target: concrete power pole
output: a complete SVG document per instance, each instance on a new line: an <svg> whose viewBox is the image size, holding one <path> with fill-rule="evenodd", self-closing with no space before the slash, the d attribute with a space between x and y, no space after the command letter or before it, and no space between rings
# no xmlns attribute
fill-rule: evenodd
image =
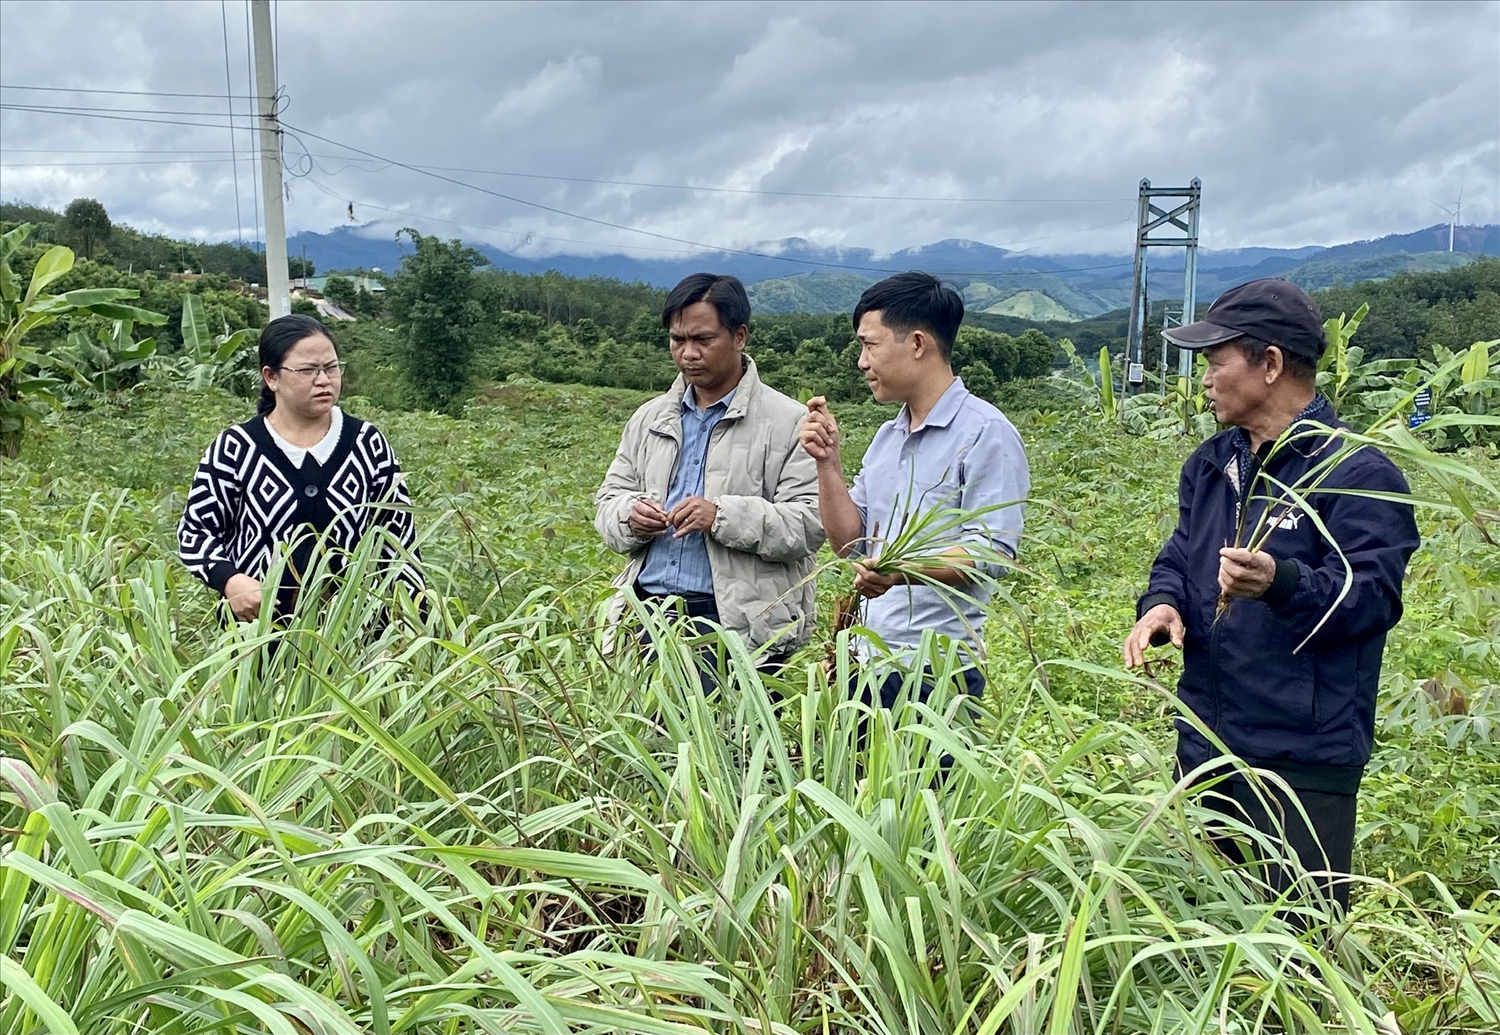
<svg viewBox="0 0 1500 1035"><path fill-rule="evenodd" d="M1174 326L1192 322L1195 316L1196 277L1201 181L1195 177L1187 188L1152 187L1148 178L1140 181L1132 299L1127 335L1127 352L1121 394L1133 394L1140 391L1144 381L1145 335L1149 318L1147 288L1148 248L1179 247L1185 249L1182 311L1164 315L1164 326ZM1179 349L1179 376L1191 377L1192 353ZM1166 346L1162 344L1161 376L1164 390L1167 373ZM1176 203L1164 208L1157 204L1157 199L1171 199ZM1158 232L1174 236L1152 236Z"/></svg>
<svg viewBox="0 0 1500 1035"><path fill-rule="evenodd" d="M251 0L255 66L255 89L260 119L260 149L262 188L265 204L265 254L267 269L268 299L271 319L290 314L290 300L281 154L281 133L276 112L278 86L276 82L271 23L270 0Z"/></svg>

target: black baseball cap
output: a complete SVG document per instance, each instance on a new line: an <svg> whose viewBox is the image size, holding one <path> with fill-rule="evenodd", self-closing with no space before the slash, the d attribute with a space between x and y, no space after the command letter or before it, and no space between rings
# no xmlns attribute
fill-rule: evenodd
<svg viewBox="0 0 1500 1035"><path fill-rule="evenodd" d="M1178 347L1190 350L1204 349L1243 336L1249 336L1310 360L1320 359L1325 347L1323 319L1319 307L1306 293L1289 281L1277 277L1250 281L1227 290L1215 301L1203 319L1193 323L1164 330L1163 336Z"/></svg>

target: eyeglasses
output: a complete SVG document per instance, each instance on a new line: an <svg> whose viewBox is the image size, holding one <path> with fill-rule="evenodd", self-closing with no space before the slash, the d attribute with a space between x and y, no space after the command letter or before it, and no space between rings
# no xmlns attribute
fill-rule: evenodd
<svg viewBox="0 0 1500 1035"><path fill-rule="evenodd" d="M327 375L330 380L340 379L347 365L346 361L338 361L331 363L298 367L284 367L279 369L282 374L289 374L310 381L316 379L317 375L321 373Z"/></svg>

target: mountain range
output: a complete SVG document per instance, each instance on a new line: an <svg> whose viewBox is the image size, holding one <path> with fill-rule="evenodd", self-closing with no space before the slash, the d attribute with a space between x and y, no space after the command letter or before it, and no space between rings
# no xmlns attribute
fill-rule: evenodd
<svg viewBox="0 0 1500 1035"><path fill-rule="evenodd" d="M974 241L953 239L887 254L860 248L825 248L796 237L752 249L643 259L621 254L529 258L483 244L472 245L497 268L524 273L555 271L574 277L597 276L669 287L688 274L705 269L737 275L746 283L756 310L769 313L850 311L865 287L891 272L920 268L948 278L963 290L967 306L977 311L1042 320L1078 320L1127 306L1131 295L1132 255L1124 254L1041 256L1018 253ZM1385 278L1403 269L1430 270L1465 264L1479 255L1500 255L1500 224L1457 227L1453 252L1447 252L1449 227L1440 223L1415 232L1325 247L1251 248L1199 251L1197 297L1202 303L1238 283L1264 276L1284 276L1311 290L1336 283ZM304 255L322 271L363 269L393 272L410 245L375 233L373 225L300 233L288 240L289 255ZM1182 297L1182 253L1154 251L1148 271L1148 292L1153 299Z"/></svg>

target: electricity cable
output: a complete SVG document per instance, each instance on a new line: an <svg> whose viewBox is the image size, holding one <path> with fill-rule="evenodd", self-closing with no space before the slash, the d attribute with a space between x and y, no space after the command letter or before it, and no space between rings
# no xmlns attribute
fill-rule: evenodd
<svg viewBox="0 0 1500 1035"><path fill-rule="evenodd" d="M52 115L61 115L117 121L167 125L173 125L221 130L224 124L217 122L195 122L182 119L164 119L148 118L137 115L115 115L77 110L62 111L37 108L33 106L8 103L0 103L0 110L9 110ZM223 112L209 113L216 118L223 118Z"/></svg>
<svg viewBox="0 0 1500 1035"><path fill-rule="evenodd" d="M161 97L204 99L216 99L221 95L208 93L174 92L154 91L40 86L13 84L0 84L0 91L9 90L67 93L77 93L124 96ZM239 99L253 99L253 96L237 95Z"/></svg>
<svg viewBox="0 0 1500 1035"><path fill-rule="evenodd" d="M265 238L264 226L262 221L260 200L263 187L258 168L260 153L257 138L258 128L250 128L249 133L249 152L252 156L252 200L257 239L263 253ZM245 47L247 78L247 89L253 96L255 92L251 46L252 37L250 8L248 0L244 4L245 28ZM258 98L251 102L258 106Z"/></svg>
<svg viewBox="0 0 1500 1035"><path fill-rule="evenodd" d="M227 0L221 0L221 21L222 25L226 79L226 101L229 112L228 130L231 147L231 157L235 198L237 234L236 242L243 245L243 234L242 213L238 173L238 158L235 140L235 129L233 123L234 112L230 66L230 55L227 22Z"/></svg>
<svg viewBox="0 0 1500 1035"><path fill-rule="evenodd" d="M820 268L844 269L861 272L894 273L903 271L891 268L839 263L781 255L749 249L725 247L639 228L574 212L490 189L356 147L291 124L284 124L285 130L431 178L528 207L593 224L707 251L739 255ZM1080 272L1129 266L1130 261L1071 269L1027 269L984 271L943 271L951 276L1008 276L1043 273Z"/></svg>

